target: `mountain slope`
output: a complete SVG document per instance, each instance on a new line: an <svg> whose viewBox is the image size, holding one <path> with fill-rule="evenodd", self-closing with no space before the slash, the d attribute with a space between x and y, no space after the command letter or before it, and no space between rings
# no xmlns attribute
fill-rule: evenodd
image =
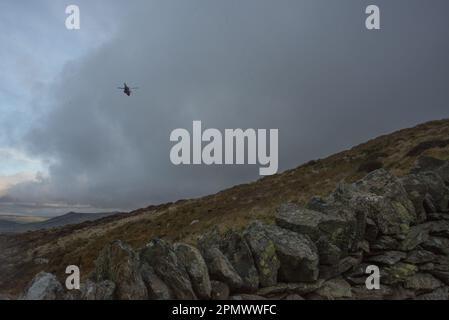
<svg viewBox="0 0 449 320"><path fill-rule="evenodd" d="M346 151L331 156L325 159L310 162L294 169L247 184L237 186L210 196L150 207L72 226L11 236L0 236L0 260L8 263L0 263L0 292L18 294L29 280L37 273L43 270L63 276L65 267L72 264L79 265L85 278L93 268L93 262L102 248L111 241L118 239L126 241L134 247L142 247L150 238L157 237L194 242L197 236L215 225L222 230L230 228L241 228L256 219L272 223L275 210L279 205L287 201L302 204L315 195L324 195L333 190L339 182L354 182L376 168L383 167L400 176L408 171L418 156L425 154L444 159L449 159L449 119L427 123L380 137ZM45 266L35 262L40 258L48 259L49 263Z"/></svg>

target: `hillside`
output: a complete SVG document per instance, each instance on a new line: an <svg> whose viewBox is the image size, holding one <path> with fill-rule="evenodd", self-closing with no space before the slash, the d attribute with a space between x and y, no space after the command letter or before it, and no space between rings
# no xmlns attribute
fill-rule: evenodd
<svg viewBox="0 0 449 320"><path fill-rule="evenodd" d="M445 160L449 159L449 119L427 123L377 138L348 150L323 159L309 162L294 169L247 184L237 186L210 196L140 209L130 213L123 213L93 221L55 229L37 231L8 236L0 236L0 293L16 296L36 274L43 270L62 276L66 265L75 264L80 266L84 277L93 269L93 262L97 257L102 248L112 241L117 239L125 241L135 248L141 247L152 238L157 237L166 239L193 243L199 235L216 226L222 231L231 228L243 228L255 219L270 223L274 221L275 209L285 202L304 204L314 195L325 195L333 191L339 182L353 182L363 177L369 172L382 167L399 176L405 175L420 155L428 155Z"/></svg>

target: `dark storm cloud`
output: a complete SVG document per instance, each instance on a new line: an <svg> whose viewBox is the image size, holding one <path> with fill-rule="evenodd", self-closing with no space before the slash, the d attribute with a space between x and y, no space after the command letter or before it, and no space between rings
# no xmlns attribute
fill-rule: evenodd
<svg viewBox="0 0 449 320"><path fill-rule="evenodd" d="M252 0L210 1L191 0L187 1L130 1L126 17L119 21L120 30L110 42L83 58L67 65L59 82L54 89L56 104L48 116L27 136L27 148L36 156L55 160L48 179L16 187L12 193L18 197L111 207L127 208L215 192L225 187L255 179L258 175L258 166L240 167L173 166L169 161L170 131L179 127L191 130L192 120L202 120L204 127L223 128L279 128L279 161L281 170L293 167L305 161L332 153L383 133L424 121L448 116L449 50L447 36L449 3L445 1L373 1L381 7L381 31L367 31L364 27L366 1L270 1ZM115 89L125 81L141 89L129 98ZM124 6L123 2L109 2L115 6Z"/></svg>

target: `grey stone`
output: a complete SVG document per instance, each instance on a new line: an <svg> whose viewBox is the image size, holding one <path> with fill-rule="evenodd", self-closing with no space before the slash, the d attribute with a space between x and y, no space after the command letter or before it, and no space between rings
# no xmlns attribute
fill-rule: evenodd
<svg viewBox="0 0 449 320"><path fill-rule="evenodd" d="M120 241L114 241L103 249L95 262L96 270L95 268L96 282L101 282L105 280L109 280L116 284L116 288L115 295L118 300L146 300L148 297L147 290L140 273L140 261L138 255L126 244Z"/></svg>
<svg viewBox="0 0 449 320"><path fill-rule="evenodd" d="M24 295L22 299L25 300L62 300L64 292L61 283L57 280L56 276L50 273L40 272L35 277L31 282L26 290Z"/></svg>
<svg viewBox="0 0 449 320"><path fill-rule="evenodd" d="M192 287L189 276L183 265L180 263L172 245L165 241L160 239L152 239L141 252L141 259L153 268L155 272L171 290L177 299L182 299L191 300L197 298Z"/></svg>
<svg viewBox="0 0 449 320"><path fill-rule="evenodd" d="M190 278L192 286L195 292L200 299L209 299L211 292L211 287L208 270L207 266L199 250L194 247L187 244L178 243L174 246L177 257L180 263L186 270Z"/></svg>

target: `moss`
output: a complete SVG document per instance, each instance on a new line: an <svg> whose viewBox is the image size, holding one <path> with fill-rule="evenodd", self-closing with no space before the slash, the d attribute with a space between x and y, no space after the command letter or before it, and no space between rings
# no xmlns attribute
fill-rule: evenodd
<svg viewBox="0 0 449 320"><path fill-rule="evenodd" d="M403 282L408 278L414 275L418 270L418 269L415 265L411 264L403 263L399 263L391 267L387 268L386 267L387 278L388 282L393 284L397 283L401 283Z"/></svg>

